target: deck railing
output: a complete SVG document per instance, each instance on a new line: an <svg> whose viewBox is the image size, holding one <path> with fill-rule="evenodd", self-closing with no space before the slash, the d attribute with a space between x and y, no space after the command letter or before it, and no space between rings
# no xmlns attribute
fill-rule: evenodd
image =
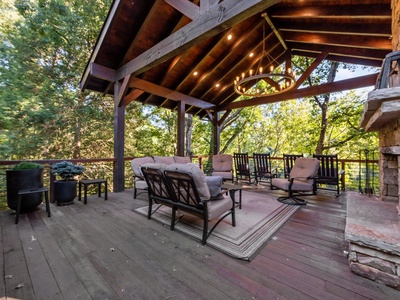
<svg viewBox="0 0 400 300"><path fill-rule="evenodd" d="M362 191L366 188L365 183L368 176L369 183L375 194L379 194L379 185L378 164L378 160L369 160L368 174L366 174L366 168L365 161L348 160L339 160L340 165L342 170L345 170L344 175L345 188L348 190ZM113 175L115 162L115 158L100 158L98 159L66 159L69 161L85 166L86 170L83 176L88 179L101 178L107 179L110 191L113 186ZM0 160L0 210L7 208L6 185L6 170L12 168L21 161L10 161ZM56 178L50 171L50 166L55 163L63 160L30 160L44 165L44 184L50 187L50 193L51 199L54 199L51 187L53 182ZM212 156L201 155L192 157L192 161L199 164L202 170L207 174L211 174L211 160ZM126 157L124 170L125 174L125 181L124 185L125 189L132 188L133 184L130 162L134 157ZM273 167L277 172L279 176L283 177L283 163L281 157L271 157ZM252 159L250 156L250 165L253 170Z"/></svg>

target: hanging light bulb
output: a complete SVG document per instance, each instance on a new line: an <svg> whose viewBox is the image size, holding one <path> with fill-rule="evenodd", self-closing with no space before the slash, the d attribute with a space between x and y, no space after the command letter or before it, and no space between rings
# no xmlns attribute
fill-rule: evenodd
<svg viewBox="0 0 400 300"><path fill-rule="evenodd" d="M259 60L255 62L251 62L252 64L248 71L241 73L241 76L237 76L234 82L234 89L237 94L246 96L255 97L275 95L294 88L296 83L295 74L289 66L291 64L286 64L282 65L272 57L269 53L265 51L266 32L264 24L262 44L263 47L262 52ZM263 57L268 57L268 62L266 63L262 62ZM247 92L244 86L248 87ZM264 87L260 90L260 85ZM265 74L264 70L263 66L265 66Z"/></svg>

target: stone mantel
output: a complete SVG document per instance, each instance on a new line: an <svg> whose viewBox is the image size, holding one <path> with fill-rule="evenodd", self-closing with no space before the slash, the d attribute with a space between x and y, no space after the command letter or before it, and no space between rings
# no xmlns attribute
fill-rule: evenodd
<svg viewBox="0 0 400 300"><path fill-rule="evenodd" d="M364 128L368 132L378 131L384 127L388 124L397 120L400 118L400 87L395 87L391 88L388 88L371 91L368 95L368 97L362 118L361 120L360 127Z"/></svg>
<svg viewBox="0 0 400 300"><path fill-rule="evenodd" d="M400 155L400 146L391 146L389 147L380 147L380 153L384 154L399 155Z"/></svg>

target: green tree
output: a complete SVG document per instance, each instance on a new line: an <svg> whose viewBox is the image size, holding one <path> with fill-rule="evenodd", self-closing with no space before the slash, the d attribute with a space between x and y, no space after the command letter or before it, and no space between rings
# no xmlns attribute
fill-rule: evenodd
<svg viewBox="0 0 400 300"><path fill-rule="evenodd" d="M77 86L81 75L109 7L111 0L67 1L58 0L36 1L28 1L16 0L15 11L19 15L11 30L3 30L4 37L0 46L2 61L0 68L0 83L2 87L0 94L0 101L7 124L1 127L3 140L0 152L2 157L11 159L24 158L77 157L81 155L82 135L82 129L87 129L91 132L103 133L105 128L110 128L110 123L104 124L108 120L112 121L112 111L107 111L108 100L93 94L81 93ZM92 13L92 6L97 8L95 18ZM96 110L102 111L100 115Z"/></svg>

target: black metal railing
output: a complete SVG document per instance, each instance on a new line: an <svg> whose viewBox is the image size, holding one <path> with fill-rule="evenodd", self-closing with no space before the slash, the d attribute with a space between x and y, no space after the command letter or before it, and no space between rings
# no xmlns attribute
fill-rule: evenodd
<svg viewBox="0 0 400 300"><path fill-rule="evenodd" d="M367 167L364 160L339 160L341 169L345 171L343 176L346 190L365 191L367 178L369 187L372 189L374 194L379 194L379 187L378 160L370 160ZM80 177L89 179L100 178L107 179L110 191L112 190L113 184L113 175L115 162L115 158L101 158L97 159L66 159L69 161L85 166L87 171ZM21 161L3 161L0 161L0 210L7 208L6 183L6 170L13 167ZM55 163L64 160L31 160L44 165L44 184L51 187L53 182L56 178L50 171L50 166ZM202 155L192 157L192 163L198 163L201 169L207 174L211 174L211 160L212 156ZM133 180L130 162L134 157L125 157L125 177L124 188L128 189L133 187ZM272 166L277 172L279 176L283 177L283 162L281 157L271 157ZM50 194L52 199L52 192L50 188ZM252 164L252 157L249 162Z"/></svg>

